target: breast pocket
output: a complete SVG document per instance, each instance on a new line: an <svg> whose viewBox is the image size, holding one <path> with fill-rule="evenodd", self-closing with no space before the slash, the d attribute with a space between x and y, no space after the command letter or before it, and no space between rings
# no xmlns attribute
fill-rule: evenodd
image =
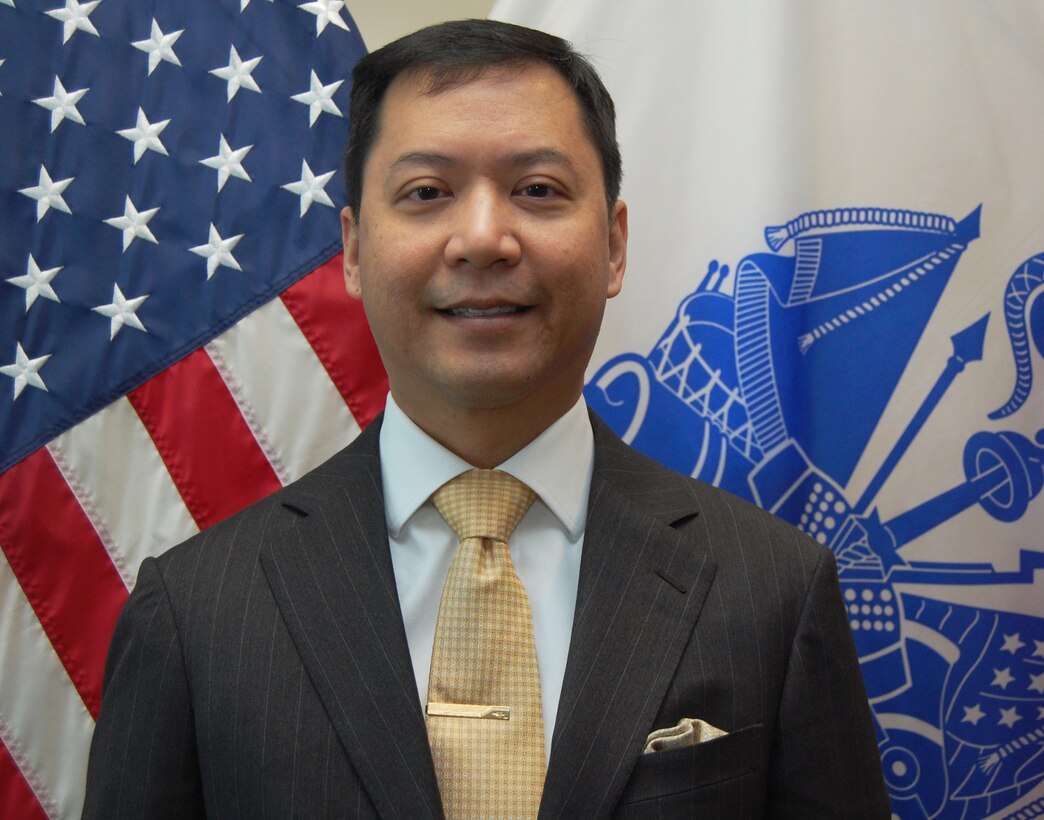
<svg viewBox="0 0 1044 820"><path fill-rule="evenodd" d="M648 811L655 811L661 816L672 816L675 808L680 816L691 816L694 810L701 817L744 817L759 814L764 792L765 731L763 725L757 724L693 746L641 755L638 760L618 805L617 816L642 816Z"/></svg>

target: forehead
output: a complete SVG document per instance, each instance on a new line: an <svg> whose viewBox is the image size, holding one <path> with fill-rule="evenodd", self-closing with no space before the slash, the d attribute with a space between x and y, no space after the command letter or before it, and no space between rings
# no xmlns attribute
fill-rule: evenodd
<svg viewBox="0 0 1044 820"><path fill-rule="evenodd" d="M378 132L366 164L387 165L403 152L459 147L472 158L492 156L509 146L517 153L532 151L546 145L558 151L597 159L597 151L591 138L576 94L559 72L545 63L533 61L480 68L459 81L434 85L432 71L422 68L404 72L391 83L382 102Z"/></svg>

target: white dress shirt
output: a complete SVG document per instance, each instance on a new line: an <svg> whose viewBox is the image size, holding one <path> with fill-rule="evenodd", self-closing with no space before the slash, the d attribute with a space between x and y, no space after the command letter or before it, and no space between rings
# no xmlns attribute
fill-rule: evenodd
<svg viewBox="0 0 1044 820"><path fill-rule="evenodd" d="M530 600L540 677L546 753L548 759L570 642L593 462L593 433L582 396L575 405L525 448L497 467L521 480L537 494L537 498L512 535L509 546L513 564ZM384 499L392 563L421 705L426 703L432 649L442 589L460 540L429 502L430 495L444 483L473 467L434 441L410 420L389 395L379 441Z"/></svg>

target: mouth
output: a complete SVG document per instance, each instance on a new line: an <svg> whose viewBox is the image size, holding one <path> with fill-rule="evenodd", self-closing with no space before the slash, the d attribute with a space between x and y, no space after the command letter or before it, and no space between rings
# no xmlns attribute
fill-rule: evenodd
<svg viewBox="0 0 1044 820"><path fill-rule="evenodd" d="M445 315L456 317L469 318L478 318L493 317L523 313L529 309L528 307L513 305L501 305L496 307L483 308L469 307L463 306L444 309L439 311Z"/></svg>

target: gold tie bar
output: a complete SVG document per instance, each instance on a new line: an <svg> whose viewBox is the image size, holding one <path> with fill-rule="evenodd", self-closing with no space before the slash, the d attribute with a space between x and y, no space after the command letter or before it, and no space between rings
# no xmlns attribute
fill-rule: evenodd
<svg viewBox="0 0 1044 820"><path fill-rule="evenodd" d="M427 715L432 716L502 720L510 720L511 708L506 706L493 706L466 704L439 703L429 702L426 709Z"/></svg>

